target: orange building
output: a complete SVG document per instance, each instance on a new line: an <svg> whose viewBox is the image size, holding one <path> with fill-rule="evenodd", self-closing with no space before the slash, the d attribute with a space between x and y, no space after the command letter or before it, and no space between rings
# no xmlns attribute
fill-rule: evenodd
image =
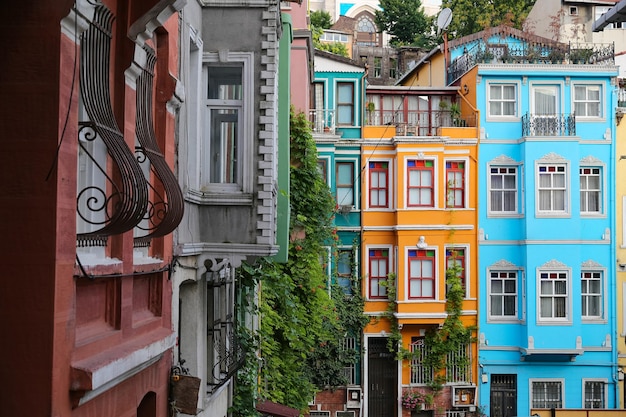
<svg viewBox="0 0 626 417"><path fill-rule="evenodd" d="M446 270L454 264L461 266L460 279L465 292L460 320L468 329L477 325L477 166L478 132L473 113L462 114L457 110L462 99L456 88L373 87L367 89L368 126L363 128L362 161L362 272L364 279L365 311L372 319L364 331L365 360L364 367L365 406L369 415L396 416L402 406L402 415L411 416L411 410L404 405L401 398L409 392L432 392L430 387L435 375L422 361L431 347L424 341L428 330L442 326L448 315L446 297L447 291ZM434 396L434 403L421 405L427 415L444 415L446 410L470 410L475 404L477 376L476 343L470 343L449 354L444 372L446 380L443 390ZM389 352L389 339L399 335L402 348L413 353L400 360Z"/></svg>

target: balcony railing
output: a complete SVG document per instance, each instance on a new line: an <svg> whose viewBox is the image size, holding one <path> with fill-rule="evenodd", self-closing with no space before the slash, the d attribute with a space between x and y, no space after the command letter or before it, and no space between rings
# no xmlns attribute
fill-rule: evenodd
<svg viewBox="0 0 626 417"><path fill-rule="evenodd" d="M464 118L453 116L451 110L439 110L435 111L421 110L409 110L405 111L393 110L376 110L367 112L366 123L367 126L395 126L397 136L436 136L438 127L476 127L476 119L475 115Z"/></svg>
<svg viewBox="0 0 626 417"><path fill-rule="evenodd" d="M311 122L312 128L313 133L324 133L335 134L335 111L326 109L314 109L309 111L309 121Z"/></svg>
<svg viewBox="0 0 626 417"><path fill-rule="evenodd" d="M551 65L564 64L611 65L615 63L614 43L604 44L597 43L575 44L556 43L533 43L514 45L504 43L500 44L496 43L487 45L480 44L466 51L460 56L454 59L448 67L448 83L452 83L478 63L508 63L547 64Z"/></svg>
<svg viewBox="0 0 626 417"><path fill-rule="evenodd" d="M561 114L539 115L526 113L526 114L522 116L522 136L575 136L576 134L575 114Z"/></svg>

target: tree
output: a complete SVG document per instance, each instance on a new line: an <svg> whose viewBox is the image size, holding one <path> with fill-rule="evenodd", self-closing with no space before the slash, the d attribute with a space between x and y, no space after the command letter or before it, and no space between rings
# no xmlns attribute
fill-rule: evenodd
<svg viewBox="0 0 626 417"><path fill-rule="evenodd" d="M429 32L429 27L428 20L423 11L421 0L380 0L379 4L382 9L375 12L375 20L379 30L388 32L393 38L391 42L397 45L411 45L416 43L416 39Z"/></svg>
<svg viewBox="0 0 626 417"><path fill-rule="evenodd" d="M534 3L534 0L495 0L486 2L475 0L443 0L441 8L449 7L452 11L452 20L447 30L451 38L456 38L469 35L483 30L489 27L493 27L501 25L508 25L521 30L524 22Z"/></svg>
<svg viewBox="0 0 626 417"><path fill-rule="evenodd" d="M330 14L325 11L314 11L310 13L310 22L311 26L312 26L324 29L328 29L332 26L331 18Z"/></svg>

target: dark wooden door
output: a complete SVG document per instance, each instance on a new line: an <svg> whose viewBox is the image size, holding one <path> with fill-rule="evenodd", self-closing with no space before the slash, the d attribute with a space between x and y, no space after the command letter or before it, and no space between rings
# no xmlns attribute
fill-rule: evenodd
<svg viewBox="0 0 626 417"><path fill-rule="evenodd" d="M513 417L517 415L517 392L516 388L517 376L513 374L492 374L491 377L490 404L490 417Z"/></svg>
<svg viewBox="0 0 626 417"><path fill-rule="evenodd" d="M397 402L397 364L393 354L388 351L387 344L387 338L368 338L368 385L367 389L368 397L368 416L377 417L395 417L397 414L396 410Z"/></svg>

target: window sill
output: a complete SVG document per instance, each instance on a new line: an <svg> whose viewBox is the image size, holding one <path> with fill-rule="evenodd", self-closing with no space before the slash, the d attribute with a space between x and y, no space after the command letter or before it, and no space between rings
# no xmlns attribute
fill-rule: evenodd
<svg viewBox="0 0 626 417"><path fill-rule="evenodd" d="M250 193L237 192L227 193L221 193L208 191L188 190L185 196L185 200L191 203L202 205L252 205L253 197Z"/></svg>
<svg viewBox="0 0 626 417"><path fill-rule="evenodd" d="M71 367L71 391L75 392L72 396L75 406L81 405L136 374L145 369L162 358L163 354L175 345L175 336L170 329L161 328L156 332L123 343L113 348L98 353L83 360L72 362Z"/></svg>

